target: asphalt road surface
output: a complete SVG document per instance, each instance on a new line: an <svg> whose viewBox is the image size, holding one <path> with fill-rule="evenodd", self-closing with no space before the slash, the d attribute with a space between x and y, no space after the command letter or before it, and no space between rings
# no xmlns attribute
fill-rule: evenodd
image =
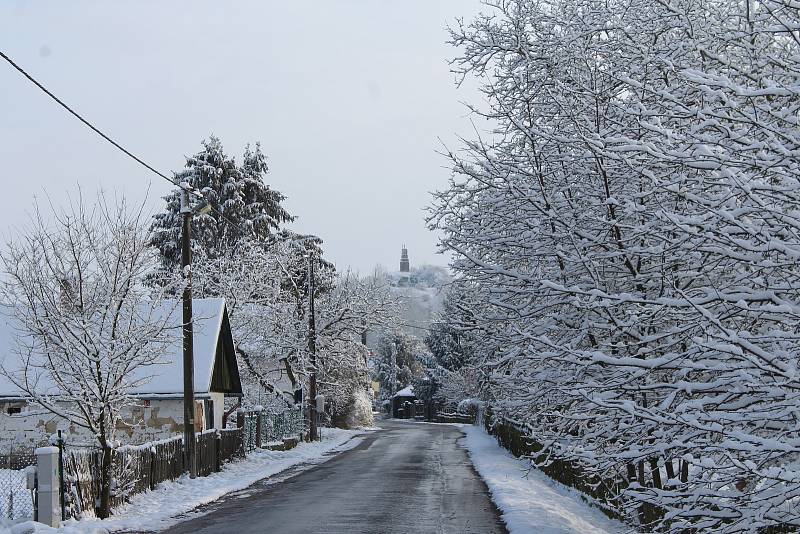
<svg viewBox="0 0 800 534"><path fill-rule="evenodd" d="M263 481L208 506L206 514L180 523L164 532L172 534L206 533L261 534L334 534L342 533L399 534L466 534L471 533L490 534L507 532L489 495L486 485L475 472L465 451L456 444L462 433L452 426L387 421L380 424L383 430L373 433L355 448L340 454L327 462L279 482Z"/></svg>

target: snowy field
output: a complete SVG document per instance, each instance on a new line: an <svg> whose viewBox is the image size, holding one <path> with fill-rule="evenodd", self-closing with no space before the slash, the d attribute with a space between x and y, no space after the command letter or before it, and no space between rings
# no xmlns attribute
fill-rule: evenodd
<svg viewBox="0 0 800 534"><path fill-rule="evenodd" d="M363 439L367 430L345 430L324 428L322 442L304 443L289 451L270 451L262 450L249 453L246 460L227 464L221 472L192 480L185 476L176 481L162 483L153 491L135 495L129 503L117 510L111 518L105 520L89 519L67 521L60 529L54 529L30 521L12 526L0 524L0 534L104 534L117 531L160 530L198 513L192 510L232 492L243 490L259 480L279 473L300 464L309 467L325 462L334 454L357 446ZM182 514L183 518L175 519Z"/></svg>
<svg viewBox="0 0 800 534"><path fill-rule="evenodd" d="M611 520L596 508L590 506L579 497L574 490L564 487L537 470L529 470L530 462L516 458L498 445L495 439L479 427L468 425L458 425L466 435L459 444L467 449L477 471L487 484L492 495L492 500L496 503L511 534L615 534L630 532L630 528L620 522Z"/></svg>

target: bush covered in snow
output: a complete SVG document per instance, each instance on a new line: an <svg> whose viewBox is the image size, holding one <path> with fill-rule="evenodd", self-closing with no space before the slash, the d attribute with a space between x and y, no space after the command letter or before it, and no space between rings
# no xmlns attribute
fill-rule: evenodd
<svg viewBox="0 0 800 534"><path fill-rule="evenodd" d="M468 398L459 402L457 406L457 412L474 416L485 406L484 402L477 399L472 398Z"/></svg>
<svg viewBox="0 0 800 534"><path fill-rule="evenodd" d="M352 403L346 419L347 428L366 427L371 427L374 423L374 419L372 411L372 398L370 392L363 390L359 390L354 393Z"/></svg>

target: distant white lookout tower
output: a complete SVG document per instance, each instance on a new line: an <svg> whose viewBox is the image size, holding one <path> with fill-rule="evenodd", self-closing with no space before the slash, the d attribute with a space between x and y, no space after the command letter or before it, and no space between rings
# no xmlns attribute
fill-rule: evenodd
<svg viewBox="0 0 800 534"><path fill-rule="evenodd" d="M410 273L410 264L408 256L408 252L404 244L401 251L400 268L400 273Z"/></svg>

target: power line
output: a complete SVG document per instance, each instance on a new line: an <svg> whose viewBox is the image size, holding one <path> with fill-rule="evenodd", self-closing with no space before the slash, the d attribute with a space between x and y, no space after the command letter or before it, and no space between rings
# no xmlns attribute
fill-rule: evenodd
<svg viewBox="0 0 800 534"><path fill-rule="evenodd" d="M153 173L167 181L174 186L185 190L191 194L199 198L203 198L202 193L193 188L189 185L179 183L165 175L125 148L90 122L53 93L20 66L0 49L0 56L32 83L43 92L85 125L108 142L138 163ZM234 222L218 209L210 203L206 203L208 207L231 225L246 235L250 233L247 229Z"/></svg>
<svg viewBox="0 0 800 534"><path fill-rule="evenodd" d="M175 181L153 167L114 140L91 123L54 94L2 51L0 51L0 56L43 92L85 125L108 142L138 163L156 175L168 181L173 185L186 190L197 196L202 197L200 193L192 189L175 183Z"/></svg>
<svg viewBox="0 0 800 534"><path fill-rule="evenodd" d="M184 185L175 181L159 171L125 148L87 120L49 90L42 84L15 62L4 52L0 51L0 56L38 88L85 125L115 147L144 167L161 178L168 181L172 185L184 190L198 198L203 198L202 193L193 188L189 185ZM235 223L219 210L211 204L207 203L208 207L223 219L246 235L248 231Z"/></svg>

